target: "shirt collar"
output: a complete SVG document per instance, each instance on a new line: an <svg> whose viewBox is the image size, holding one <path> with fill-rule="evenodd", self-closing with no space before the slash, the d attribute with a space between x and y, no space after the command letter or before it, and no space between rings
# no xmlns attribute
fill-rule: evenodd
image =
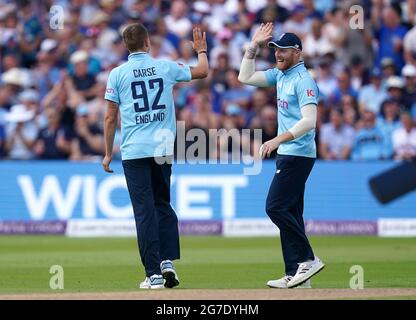
<svg viewBox="0 0 416 320"><path fill-rule="evenodd" d="M134 52L130 54L129 53L128 60L142 58L147 56L149 54L146 52Z"/></svg>
<svg viewBox="0 0 416 320"><path fill-rule="evenodd" d="M288 69L282 72L286 75L289 75L296 72L297 71L301 68L304 68L304 63L303 61L299 61L299 62Z"/></svg>

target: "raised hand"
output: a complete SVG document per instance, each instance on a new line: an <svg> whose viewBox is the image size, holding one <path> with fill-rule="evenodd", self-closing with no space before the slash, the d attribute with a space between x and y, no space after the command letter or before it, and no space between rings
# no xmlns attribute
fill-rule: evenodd
<svg viewBox="0 0 416 320"><path fill-rule="evenodd" d="M192 46L194 50L198 53L201 51L205 51L207 50L206 33L201 31L201 29L199 28L194 28L193 31L193 39Z"/></svg>
<svg viewBox="0 0 416 320"><path fill-rule="evenodd" d="M270 23L263 24L263 22L261 25L256 31L252 38L252 43L259 46L262 45L268 41L272 38L273 28L273 23L268 22Z"/></svg>

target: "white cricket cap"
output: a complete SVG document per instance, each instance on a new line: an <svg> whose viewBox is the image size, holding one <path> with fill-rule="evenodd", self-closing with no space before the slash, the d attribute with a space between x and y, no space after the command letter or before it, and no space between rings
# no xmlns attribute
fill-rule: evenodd
<svg viewBox="0 0 416 320"><path fill-rule="evenodd" d="M6 84L10 84L19 86L24 87L29 87L31 82L29 74L27 70L20 68L13 68L2 74L2 82Z"/></svg>
<svg viewBox="0 0 416 320"><path fill-rule="evenodd" d="M56 48L58 44L58 42L56 40L52 39L46 39L42 41L40 48L40 50L44 52L48 52Z"/></svg>
<svg viewBox="0 0 416 320"><path fill-rule="evenodd" d="M404 87L404 83L402 78L398 76L391 76L387 79L386 86L387 84L387 88L402 88Z"/></svg>
<svg viewBox="0 0 416 320"><path fill-rule="evenodd" d="M401 72L402 76L405 77L416 77L416 68L415 66L410 64L406 64L403 68Z"/></svg>
<svg viewBox="0 0 416 320"><path fill-rule="evenodd" d="M7 122L18 123L25 122L31 120L34 116L35 115L33 110L27 110L26 106L21 104L16 104L18 105L13 105L8 113L6 113L4 117Z"/></svg>
<svg viewBox="0 0 416 320"><path fill-rule="evenodd" d="M80 62L88 60L88 54L86 51L82 50L78 50L71 55L70 59L70 63L75 64L79 63Z"/></svg>

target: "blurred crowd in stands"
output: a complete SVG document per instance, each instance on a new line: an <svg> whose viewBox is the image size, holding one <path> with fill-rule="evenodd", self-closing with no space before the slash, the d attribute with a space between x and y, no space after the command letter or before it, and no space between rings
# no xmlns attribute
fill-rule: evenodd
<svg viewBox="0 0 416 320"><path fill-rule="evenodd" d="M253 33L262 22L274 22L274 38L285 32L295 32L303 41L303 60L316 81L320 90L316 139L319 158L329 160L357 160L408 159L416 156L416 0L393 1L377 0L348 1L320 0L210 0L203 1L165 0L0 0L0 159L56 159L89 160L100 159L104 153L103 120L105 112L104 92L109 71L127 60L128 55L121 37L122 27L135 22L142 22L150 32L153 57L174 60L192 66L198 60L190 44L192 26L198 26L207 32L210 72L207 79L177 85L174 90L177 121L185 121L185 129L235 129L237 133L245 129L262 129L262 142L254 137L237 139L240 149L249 151L247 155L257 157L258 146L277 135L276 88L256 88L243 85L237 80L241 59ZM257 70L265 70L275 66L274 52L266 47L260 49L256 60ZM230 152L230 136L213 147L222 152ZM115 153L119 158L120 131L116 134ZM358 21L360 12L364 18L362 28L351 27ZM349 9L355 5L361 6L362 12Z"/></svg>

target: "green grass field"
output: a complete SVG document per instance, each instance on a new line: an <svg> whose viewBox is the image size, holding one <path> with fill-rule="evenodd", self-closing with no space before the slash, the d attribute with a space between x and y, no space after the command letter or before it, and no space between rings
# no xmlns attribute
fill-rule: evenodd
<svg viewBox="0 0 416 320"><path fill-rule="evenodd" d="M0 241L0 293L24 293L51 292L49 285L50 274L49 270L52 265L61 265L64 269L65 292L82 292L137 291L137 283L144 278L143 268L139 260L135 238L103 238L83 239L52 236L1 236ZM280 277L283 273L283 267L279 238L233 238L211 237L181 237L182 259L176 264L181 280L181 288L234 288L265 288L265 282L272 278ZM352 276L349 272L351 266L360 265L364 268L365 288L416 288L416 239L412 238L342 237L310 237L316 254L327 264L326 269L313 279L313 288L349 288L349 281Z"/></svg>

